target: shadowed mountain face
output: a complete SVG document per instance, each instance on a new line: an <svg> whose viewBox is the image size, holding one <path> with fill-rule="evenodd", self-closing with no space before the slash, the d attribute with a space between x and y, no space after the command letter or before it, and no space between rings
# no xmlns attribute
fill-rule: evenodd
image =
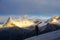
<svg viewBox="0 0 60 40"><path fill-rule="evenodd" d="M43 33L47 33L47 32L56 31L56 30L60 30L60 25L57 24L50 24L49 23L43 27L45 29L41 32L42 35ZM45 28L44 27L45 27Z"/></svg>
<svg viewBox="0 0 60 40"><path fill-rule="evenodd" d="M24 39L27 40L60 40L60 30L58 30L44 34L36 36L30 38Z"/></svg>
<svg viewBox="0 0 60 40"><path fill-rule="evenodd" d="M46 27L47 25L47 29L51 30L51 31L60 29L60 25L56 24L47 24Z"/></svg>
<svg viewBox="0 0 60 40"><path fill-rule="evenodd" d="M36 30L30 30L21 28L15 27L11 27L13 28L6 28L0 29L0 40L22 40L26 38L27 38L34 36L38 36L36 34ZM45 29L41 31L41 29L38 30L38 35L39 35L49 32L53 31L58 30L60 29L60 25L48 24L43 27L42 25L42 28ZM39 28L40 28L40 27L39 26Z"/></svg>
<svg viewBox="0 0 60 40"><path fill-rule="evenodd" d="M24 36L29 32L31 31L29 30L20 28L14 27L13 28L5 29L1 29L0 32L0 40L20 40L24 39Z"/></svg>

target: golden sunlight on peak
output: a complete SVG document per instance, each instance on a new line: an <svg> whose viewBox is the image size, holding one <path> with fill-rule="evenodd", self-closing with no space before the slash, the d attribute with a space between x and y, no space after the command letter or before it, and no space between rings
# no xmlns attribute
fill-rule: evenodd
<svg viewBox="0 0 60 40"><path fill-rule="evenodd" d="M18 22L14 22L15 25L21 28L24 28L34 25L34 22L32 21L26 20L22 20Z"/></svg>
<svg viewBox="0 0 60 40"><path fill-rule="evenodd" d="M34 23L32 20L26 19L14 20L11 18L9 18L5 24L2 26L8 28L12 27L16 27L14 26L21 28L26 28L31 26L35 24Z"/></svg>
<svg viewBox="0 0 60 40"><path fill-rule="evenodd" d="M48 23L53 24L59 24L58 20L59 18L59 16L53 16L50 22Z"/></svg>
<svg viewBox="0 0 60 40"><path fill-rule="evenodd" d="M2 25L0 25L0 29L3 28Z"/></svg>
<svg viewBox="0 0 60 40"><path fill-rule="evenodd" d="M56 19L52 19L52 21L48 23L53 24L58 24L59 23Z"/></svg>
<svg viewBox="0 0 60 40"><path fill-rule="evenodd" d="M59 19L59 16L53 16L52 19Z"/></svg>

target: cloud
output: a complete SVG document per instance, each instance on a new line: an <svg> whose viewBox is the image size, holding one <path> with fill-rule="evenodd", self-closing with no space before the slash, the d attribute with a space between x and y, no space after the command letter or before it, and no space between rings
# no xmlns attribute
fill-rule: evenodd
<svg viewBox="0 0 60 40"><path fill-rule="evenodd" d="M56 14L54 15L59 15L60 11L60 0L2 0L0 4L0 14L2 15L15 15L13 14L18 15L22 15L26 14L33 15L45 15L46 17L46 15L50 16ZM1 13L2 13L3 14L1 14Z"/></svg>

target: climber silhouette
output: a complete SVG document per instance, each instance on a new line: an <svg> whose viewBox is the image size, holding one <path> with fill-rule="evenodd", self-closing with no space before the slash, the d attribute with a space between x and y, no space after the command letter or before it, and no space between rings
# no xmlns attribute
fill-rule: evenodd
<svg viewBox="0 0 60 40"><path fill-rule="evenodd" d="M35 24L35 31L36 35L40 34L38 33L39 31L39 27L37 26L43 22L39 22L36 26Z"/></svg>

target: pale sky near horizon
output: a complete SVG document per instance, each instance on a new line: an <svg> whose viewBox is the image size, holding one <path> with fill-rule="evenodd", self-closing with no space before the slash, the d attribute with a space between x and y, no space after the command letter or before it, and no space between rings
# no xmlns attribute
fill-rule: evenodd
<svg viewBox="0 0 60 40"><path fill-rule="evenodd" d="M25 15L26 14L30 16L39 16L37 17L42 16L46 17L44 16L48 17L51 16L56 15L60 16L60 0L0 0L0 16L8 16L12 15L17 16Z"/></svg>

